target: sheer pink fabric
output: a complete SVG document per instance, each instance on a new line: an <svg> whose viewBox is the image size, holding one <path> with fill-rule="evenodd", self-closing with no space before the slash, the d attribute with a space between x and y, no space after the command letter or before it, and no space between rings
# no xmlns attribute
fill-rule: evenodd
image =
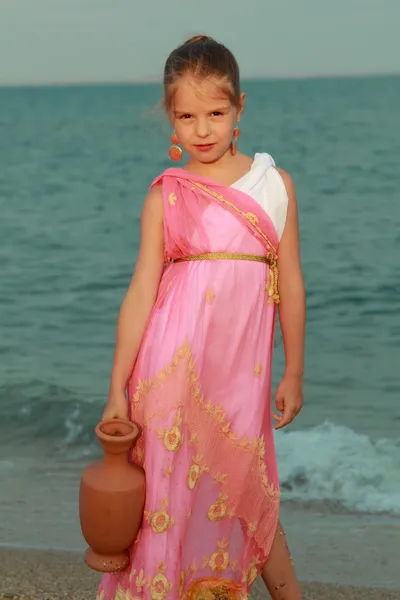
<svg viewBox="0 0 400 600"><path fill-rule="evenodd" d="M271 368L275 323L275 306L268 293L269 267L265 263L225 259L170 263L165 267L157 298L130 381L129 392L131 418L143 428L143 434L131 457L146 469L147 495L143 528L131 551L131 566L123 573L103 576L98 595L101 600L151 599L156 600L210 600L214 598L247 598L252 584L268 557L277 524L279 508L279 487L271 419ZM152 185L162 184L164 203L165 247L167 261L193 255L222 252L257 255L276 252L278 241L276 231L268 216L254 199L240 191L194 175L180 169L168 169Z"/></svg>

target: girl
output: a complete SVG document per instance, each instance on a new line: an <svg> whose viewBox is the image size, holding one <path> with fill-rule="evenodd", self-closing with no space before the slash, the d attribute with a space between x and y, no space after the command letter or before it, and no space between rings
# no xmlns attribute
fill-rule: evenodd
<svg viewBox="0 0 400 600"><path fill-rule="evenodd" d="M304 287L300 264L296 199L291 177L276 167L269 154L257 154L254 159L237 151L239 124L246 100L240 89L238 65L230 51L209 37L197 35L172 52L166 63L164 77L165 107L174 130L171 158L181 158L181 145L190 157L184 168L169 168L154 181L144 204L141 227L141 244L135 273L121 307L109 397L102 419L131 418L143 431L131 457L146 469L147 496L142 529L131 550L131 565L125 572L103 576L98 595L98 600L200 600L248 598L253 581L261 573L273 599L298 600L301 596L279 520L279 491L271 411L271 362L274 344L275 310L278 305L287 366L276 396L275 430L287 426L301 409L305 310Z"/></svg>

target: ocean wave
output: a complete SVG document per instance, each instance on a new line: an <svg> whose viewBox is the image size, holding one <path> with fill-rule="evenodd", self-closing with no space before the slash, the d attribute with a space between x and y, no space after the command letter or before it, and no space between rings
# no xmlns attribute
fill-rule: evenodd
<svg viewBox="0 0 400 600"><path fill-rule="evenodd" d="M280 433L275 436L280 479L283 499L304 503L309 502L324 502L338 505L347 510L374 513L384 512L400 514L400 441L383 439L374 440L347 427L326 422L311 429Z"/></svg>
<svg viewBox="0 0 400 600"><path fill-rule="evenodd" d="M346 510L374 513L385 512L400 514L400 439L372 439L345 426L326 422L313 428L291 431L276 432L275 438L280 480L283 500L293 501L297 503L321 503L338 506ZM53 448L63 455L72 459L97 455L100 450L94 430L102 411L102 400L97 397L88 402L87 396L63 387L37 381L33 381L17 386L0 386L0 434L2 447L12 444L31 452L40 447Z"/></svg>
<svg viewBox="0 0 400 600"><path fill-rule="evenodd" d="M88 401L84 395L80 396L79 392L60 386L36 380L16 385L6 385L0 386L0 432L2 443L23 444L47 443L61 450L91 443L94 438L94 428L101 415L102 408L98 398Z"/></svg>

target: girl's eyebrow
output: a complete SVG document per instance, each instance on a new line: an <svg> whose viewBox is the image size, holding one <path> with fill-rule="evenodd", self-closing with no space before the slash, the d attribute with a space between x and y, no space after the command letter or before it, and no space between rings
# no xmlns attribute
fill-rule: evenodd
<svg viewBox="0 0 400 600"><path fill-rule="evenodd" d="M225 105L223 106L219 106L211 108L208 112L215 112L227 110L231 107L229 105ZM174 112L176 115L181 114L193 114L192 112L188 111L180 110L176 109Z"/></svg>
<svg viewBox="0 0 400 600"><path fill-rule="evenodd" d="M230 106L229 105L225 105L223 106L219 106L215 108L214 108L209 112L216 112L220 111L229 110Z"/></svg>

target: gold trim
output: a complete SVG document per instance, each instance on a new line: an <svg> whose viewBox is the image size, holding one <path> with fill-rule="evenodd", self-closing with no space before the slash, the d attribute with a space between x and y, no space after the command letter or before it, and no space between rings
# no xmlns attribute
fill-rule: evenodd
<svg viewBox="0 0 400 600"><path fill-rule="evenodd" d="M264 263L268 264L272 261L272 257L266 256L247 254L235 253L215 252L207 253L195 255L192 255L176 259L174 259L174 263L189 261L216 260L244 260Z"/></svg>
<svg viewBox="0 0 400 600"><path fill-rule="evenodd" d="M213 191L206 186L195 181L189 180L191 184L195 186L236 211L249 221L266 242L275 255L277 254L277 250L268 237L262 230L258 225L258 220L256 216L252 213L245 213L240 209L233 203L225 199L223 195Z"/></svg>

